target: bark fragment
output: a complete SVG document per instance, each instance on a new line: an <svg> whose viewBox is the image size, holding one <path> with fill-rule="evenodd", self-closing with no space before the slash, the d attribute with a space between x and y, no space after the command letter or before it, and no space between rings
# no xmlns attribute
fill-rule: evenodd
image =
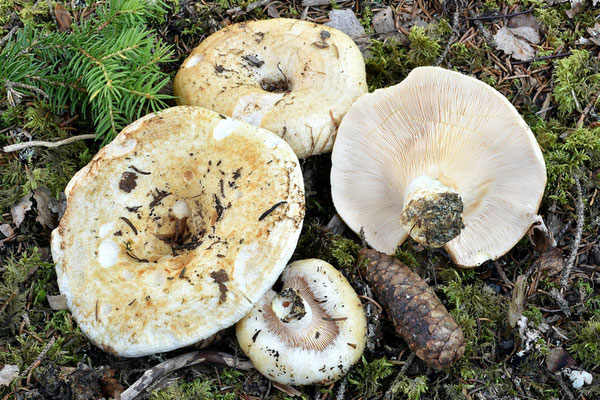
<svg viewBox="0 0 600 400"><path fill-rule="evenodd" d="M448 367L462 356L465 350L463 333L434 292L432 288L412 270L395 258L371 249L363 249L360 253L359 265L366 265L363 269L364 275L370 283L376 296L381 304L385 307L395 326L396 332L403 337L413 352L428 365L436 369L440 369Z"/></svg>

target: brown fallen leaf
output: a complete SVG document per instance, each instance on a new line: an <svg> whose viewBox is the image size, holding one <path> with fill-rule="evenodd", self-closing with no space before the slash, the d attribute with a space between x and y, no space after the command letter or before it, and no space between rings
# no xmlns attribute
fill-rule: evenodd
<svg viewBox="0 0 600 400"><path fill-rule="evenodd" d="M575 361L570 354L561 347L557 347L552 349L546 357L545 363L548 370L553 373L558 371L566 367L571 367L576 365Z"/></svg>
<svg viewBox="0 0 600 400"><path fill-rule="evenodd" d="M54 10L58 25L58 29L62 32L69 30L72 23L72 18L69 12L61 3L57 3Z"/></svg>
<svg viewBox="0 0 600 400"><path fill-rule="evenodd" d="M506 54L509 55L518 60L523 61L531 59L535 57L535 50L529 43L539 43L540 39L539 33L530 27L525 27L511 28L504 26L494 36L496 46Z"/></svg>
<svg viewBox="0 0 600 400"><path fill-rule="evenodd" d="M25 196L16 204L11 207L10 212L12 216L13 222L17 229L23 221L27 212L30 210L33 203L31 202L32 193L30 193Z"/></svg>
<svg viewBox="0 0 600 400"><path fill-rule="evenodd" d="M273 381L272 383L274 387L291 397L301 396L303 394L302 393L290 385L282 384Z"/></svg>

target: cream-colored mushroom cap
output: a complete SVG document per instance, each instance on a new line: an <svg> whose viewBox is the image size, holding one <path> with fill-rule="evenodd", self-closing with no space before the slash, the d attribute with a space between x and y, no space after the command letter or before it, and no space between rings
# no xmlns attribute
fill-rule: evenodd
<svg viewBox="0 0 600 400"><path fill-rule="evenodd" d="M268 129L286 140L300 158L331 151L338 125L348 108L359 96L367 91L365 65L360 51L351 38L334 28L294 19L272 19L239 23L229 26L208 37L197 47L183 63L174 80L174 90L179 104L202 106Z"/></svg>
<svg viewBox="0 0 600 400"><path fill-rule="evenodd" d="M339 214L352 230L359 232L363 227L366 241L377 250L390 254L411 234L416 241L435 246L444 246L457 264L470 267L501 256L513 247L527 231L534 220L545 188L546 170L541 151L530 129L510 102L496 90L474 78L441 68L423 67L414 69L401 84L361 96L352 106L341 124L332 155L331 187L334 204Z"/></svg>
<svg viewBox="0 0 600 400"><path fill-rule="evenodd" d="M244 352L263 375L276 382L293 385L326 384L337 380L347 373L349 369L362 355L366 342L366 317L359 298L343 275L332 266L324 261L316 259L310 259L294 262L287 267L282 274L283 287L279 294L269 290L264 298L236 326L238 342Z"/></svg>
<svg viewBox="0 0 600 400"><path fill-rule="evenodd" d="M72 178L66 189L67 209L58 227L52 233L52 252L56 267L60 292L66 295L68 306L81 329L96 345L113 354L132 357L170 350L195 343L236 322L248 312L276 280L294 251L303 221L304 209L303 181L297 157L285 142L272 133L199 107L175 107L140 119L127 127Z"/></svg>

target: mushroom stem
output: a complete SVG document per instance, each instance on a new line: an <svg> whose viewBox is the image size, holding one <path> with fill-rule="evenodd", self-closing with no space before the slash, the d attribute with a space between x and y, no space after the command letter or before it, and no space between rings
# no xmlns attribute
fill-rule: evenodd
<svg viewBox="0 0 600 400"><path fill-rule="evenodd" d="M400 221L412 238L418 242L433 247L441 247L459 235L464 226L462 218L463 204L458 193L438 180L427 176L422 176L414 179L410 182L405 192L404 205Z"/></svg>
<svg viewBox="0 0 600 400"><path fill-rule="evenodd" d="M293 288L287 288L273 298L272 303L272 308L275 315L284 323L296 322L302 320L310 309L305 303L305 302L298 290Z"/></svg>

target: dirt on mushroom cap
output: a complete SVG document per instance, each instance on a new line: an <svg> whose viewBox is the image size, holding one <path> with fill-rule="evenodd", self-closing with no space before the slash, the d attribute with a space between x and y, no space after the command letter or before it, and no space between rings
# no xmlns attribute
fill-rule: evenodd
<svg viewBox="0 0 600 400"><path fill-rule="evenodd" d="M142 118L126 128L83 169L77 173L67 187L68 208L58 228L53 232L52 247L61 292L66 294L69 307L82 330L92 341L107 351L124 356L136 356L169 350L196 342L234 323L245 314L277 278L293 251L301 229L304 213L303 183L297 158L287 144L272 133L197 107L178 107ZM190 217L177 218L173 211L183 201L189 209ZM262 218L263 213L277 203L281 205Z"/></svg>

